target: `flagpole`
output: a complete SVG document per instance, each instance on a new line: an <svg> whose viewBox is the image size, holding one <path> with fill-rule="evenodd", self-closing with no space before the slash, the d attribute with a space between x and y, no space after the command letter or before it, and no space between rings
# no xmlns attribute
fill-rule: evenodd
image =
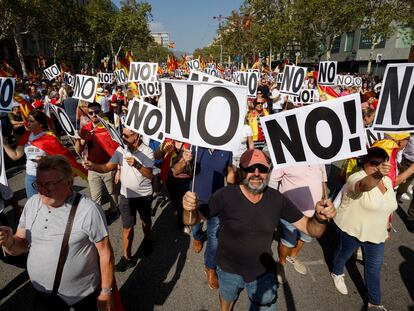
<svg viewBox="0 0 414 311"><path fill-rule="evenodd" d="M196 146L195 149L194 167L193 172L193 176L192 183L191 192L194 192L195 179L196 173L197 160L198 152L198 146ZM191 225L192 219L192 212L190 212L189 218L189 222Z"/></svg>

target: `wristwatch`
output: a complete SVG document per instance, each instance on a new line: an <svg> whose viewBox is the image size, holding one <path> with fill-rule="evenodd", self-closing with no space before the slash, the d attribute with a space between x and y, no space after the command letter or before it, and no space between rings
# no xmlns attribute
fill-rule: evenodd
<svg viewBox="0 0 414 311"><path fill-rule="evenodd" d="M136 162L134 166L138 171L143 165L141 163L137 162Z"/></svg>
<svg viewBox="0 0 414 311"><path fill-rule="evenodd" d="M112 294L112 288L101 288L101 293L108 294Z"/></svg>

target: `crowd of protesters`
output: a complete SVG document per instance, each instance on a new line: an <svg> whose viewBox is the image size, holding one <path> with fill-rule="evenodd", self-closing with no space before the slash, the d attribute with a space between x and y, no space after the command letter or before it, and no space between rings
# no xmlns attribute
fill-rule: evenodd
<svg viewBox="0 0 414 311"><path fill-rule="evenodd" d="M143 233L143 250L145 257L152 254L151 228L152 224L151 203L159 197L161 187L167 188L176 218L177 231L193 236L192 248L197 254L203 251L205 241L204 260L208 286L219 291L221 310L231 310L241 290L245 288L250 299L250 310L276 310L277 284L286 282L285 266L290 263L299 274L307 274L307 268L300 258L300 250L315 237L320 237L332 218L338 237L332 272L333 284L341 294L348 294L344 273L345 263L353 254L363 261L365 282L368 295L367 310L387 310L381 303L380 276L385 244L392 228L392 214L401 198L409 193L414 171L414 137L407 134L387 134L384 139L376 142L361 159L344 160L338 189L327 189L327 173L324 165L296 165L283 169L273 169L260 121L261 117L301 107L301 103L280 92L276 73L262 73L256 97L247 99L247 111L240 148L235 152L195 147L183 142L167 139L161 144L140 135L122 126L129 106L137 94L123 86L99 85L94 103L87 103L73 98L73 89L63 82L19 80L15 91L24 101L14 104L11 112L2 118L4 152L13 160L26 157L25 189L27 201L23 210L13 199L9 188L1 185L0 214L1 218L0 243L4 251L2 259L27 253L27 269L34 288L39 293L34 304L49 310L65 310L72 306L76 310L111 310L114 305L114 272L123 273L137 264L131 253L137 211L140 217ZM360 92L364 124L368 128L373 121L381 88L380 80L364 75L362 87L335 87L330 90L339 96ZM62 143L65 134L56 119L48 111L48 105L57 105L65 110L80 138ZM121 216L123 256L115 265L107 226ZM325 102L331 95L318 87L315 74L309 73L302 88L315 89L314 102ZM73 172L87 178L91 198L74 193L73 187ZM7 201L12 205L19 220L18 229L13 233L2 212ZM126 148L119 146L100 122L98 116L113 124L122 137ZM62 239L73 211L71 232L65 260L61 263ZM271 245L275 229L281 232L277 255L272 254ZM414 230L414 201L408 212L410 228ZM110 209L104 212L101 207L105 193L110 197ZM158 97L144 99L157 106ZM207 227L203 231L203 218ZM193 176L196 182L191 186Z"/></svg>

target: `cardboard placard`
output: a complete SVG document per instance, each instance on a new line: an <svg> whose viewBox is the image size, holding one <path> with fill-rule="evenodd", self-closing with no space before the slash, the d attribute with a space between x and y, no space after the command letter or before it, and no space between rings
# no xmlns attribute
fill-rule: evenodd
<svg viewBox="0 0 414 311"><path fill-rule="evenodd" d="M283 75L283 79L281 84L280 93L282 93L290 95L294 95L298 96L302 88L306 75L307 69L306 67L302 67L289 65L285 65L285 67Z"/></svg>
<svg viewBox="0 0 414 311"><path fill-rule="evenodd" d="M220 83L232 85L234 84L226 80L213 76L203 72L192 70L191 70L188 78L187 81L194 81L210 83Z"/></svg>
<svg viewBox="0 0 414 311"><path fill-rule="evenodd" d="M93 76L81 75L76 75L75 80L74 93L73 98L83 100L87 102L94 102L96 94L97 87L98 85L98 78Z"/></svg>
<svg viewBox="0 0 414 311"><path fill-rule="evenodd" d="M233 84L227 84L207 83L177 80L160 80L163 84L163 95L160 100L160 105L163 110L163 115L165 119L165 136L202 147L233 151L238 150L242 135L242 129L247 107L246 103L247 93L247 88Z"/></svg>
<svg viewBox="0 0 414 311"><path fill-rule="evenodd" d="M12 110L13 103L13 99L15 87L16 78L6 77L0 77L0 112L8 112Z"/></svg>
<svg viewBox="0 0 414 311"><path fill-rule="evenodd" d="M126 148L121 136L117 130L102 118L99 116L97 116L99 120L109 133L113 141L114 141L119 144L118 145L124 149Z"/></svg>
<svg viewBox="0 0 414 311"><path fill-rule="evenodd" d="M138 62L131 62L129 71L128 82L152 82L156 80L157 76L158 67L158 63Z"/></svg>
<svg viewBox="0 0 414 311"><path fill-rule="evenodd" d="M113 73L104 73L100 72L102 73L98 73L98 83L103 84L112 84L114 80L114 76Z"/></svg>
<svg viewBox="0 0 414 311"><path fill-rule="evenodd" d="M71 73L65 72L64 73L64 81L65 83L73 88L74 88L75 81L75 77L70 74Z"/></svg>
<svg viewBox="0 0 414 311"><path fill-rule="evenodd" d="M53 65L49 67L44 70L44 73L47 79L50 81L59 76L60 76L61 73L60 70L56 64L53 64Z"/></svg>
<svg viewBox="0 0 414 311"><path fill-rule="evenodd" d="M322 86L332 86L336 84L337 66L337 61L321 61L319 65L318 80L318 84Z"/></svg>
<svg viewBox="0 0 414 311"><path fill-rule="evenodd" d="M274 166L283 167L295 164L322 164L366 154L366 135L363 123L360 99L359 93L350 95L319 103L302 107L260 118L261 123Z"/></svg>
<svg viewBox="0 0 414 311"><path fill-rule="evenodd" d="M116 70L113 72L115 79L117 85L124 85L129 83L127 75L124 69L118 69L120 70Z"/></svg>
<svg viewBox="0 0 414 311"><path fill-rule="evenodd" d="M385 134L386 133L374 131L370 126L370 128L366 128L366 133L367 143L368 147L371 147L375 141L381 140L385 138Z"/></svg>
<svg viewBox="0 0 414 311"><path fill-rule="evenodd" d="M67 114L64 109L55 105L51 104L50 103L49 108L50 109L51 109L55 115L64 131L68 134L67 135L76 139L80 139L80 137L70 120ZM46 107L45 105L45 109L46 111Z"/></svg>
<svg viewBox="0 0 414 311"><path fill-rule="evenodd" d="M128 113L125 120L125 127L126 127L141 135L145 136L160 142L164 141L164 122L163 113L161 109L153 105L149 104L142 100L134 100L129 104L128 109Z"/></svg>
<svg viewBox="0 0 414 311"><path fill-rule="evenodd" d="M187 65L190 71L191 70L197 70L197 71L201 69L200 66L200 61L197 59L195 59L191 61L187 61Z"/></svg>
<svg viewBox="0 0 414 311"><path fill-rule="evenodd" d="M139 83L138 85L139 93L141 97L146 98L144 97L159 96L161 93L161 85L159 81L153 81L155 82Z"/></svg>
<svg viewBox="0 0 414 311"><path fill-rule="evenodd" d="M259 82L259 73L256 69L251 71L243 72L238 72L238 75L239 85L243 86L247 86L248 90L248 97L256 97L257 89Z"/></svg>
<svg viewBox="0 0 414 311"><path fill-rule="evenodd" d="M300 96L295 96L293 100L296 103L300 103L304 105L314 104L315 90L313 89L302 89L299 95Z"/></svg>
<svg viewBox="0 0 414 311"><path fill-rule="evenodd" d="M373 124L373 128L375 131L386 132L414 132L414 78L413 73L414 67L414 63L405 63L401 64L389 64L387 65L382 85L376 116Z"/></svg>

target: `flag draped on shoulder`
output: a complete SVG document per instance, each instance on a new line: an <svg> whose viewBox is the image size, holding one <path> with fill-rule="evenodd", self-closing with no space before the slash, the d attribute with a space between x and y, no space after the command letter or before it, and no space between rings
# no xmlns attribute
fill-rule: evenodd
<svg viewBox="0 0 414 311"><path fill-rule="evenodd" d="M65 156L68 160L72 168L74 174L84 179L87 179L87 170L83 168L81 164L77 162L75 158L69 150L63 146L59 140L54 134L50 132L46 132L44 135L32 141L31 144L47 153L49 155L61 155ZM18 145L25 145L28 141L29 136L31 132L26 132L21 138Z"/></svg>

